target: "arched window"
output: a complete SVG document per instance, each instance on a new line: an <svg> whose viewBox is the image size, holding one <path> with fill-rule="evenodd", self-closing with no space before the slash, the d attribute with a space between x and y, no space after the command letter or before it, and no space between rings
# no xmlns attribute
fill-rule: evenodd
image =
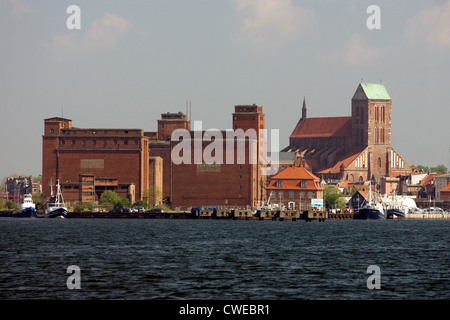
<svg viewBox="0 0 450 320"><path fill-rule="evenodd" d="M378 157L378 168L381 168L381 157Z"/></svg>

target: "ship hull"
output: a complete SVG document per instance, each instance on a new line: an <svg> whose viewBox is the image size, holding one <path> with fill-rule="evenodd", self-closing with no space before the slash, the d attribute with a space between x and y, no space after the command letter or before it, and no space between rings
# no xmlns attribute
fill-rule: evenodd
<svg viewBox="0 0 450 320"><path fill-rule="evenodd" d="M362 209L361 209L355 214L353 218L357 220L381 220L385 219L385 217L382 212L376 209L370 208L364 208Z"/></svg>

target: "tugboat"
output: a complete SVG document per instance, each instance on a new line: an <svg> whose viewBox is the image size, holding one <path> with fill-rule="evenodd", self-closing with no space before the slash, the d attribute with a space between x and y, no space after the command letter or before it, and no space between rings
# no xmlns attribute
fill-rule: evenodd
<svg viewBox="0 0 450 320"><path fill-rule="evenodd" d="M25 218L36 217L36 209L32 199L32 195L26 192L23 197L23 201L20 205L19 210L14 212L11 217Z"/></svg>
<svg viewBox="0 0 450 320"><path fill-rule="evenodd" d="M47 208L44 214L38 215L38 217L45 218L66 218L67 216L67 209L65 206L59 182L59 180L57 180L56 189L57 189L56 194L57 195L53 196L53 189L52 191L52 195L50 200L47 204Z"/></svg>
<svg viewBox="0 0 450 320"><path fill-rule="evenodd" d="M369 185L369 200L365 207L364 207L360 209L354 214L353 219L364 220L382 220L386 219L384 212L385 211L383 206L381 202L376 203L372 198L371 193L371 185Z"/></svg>

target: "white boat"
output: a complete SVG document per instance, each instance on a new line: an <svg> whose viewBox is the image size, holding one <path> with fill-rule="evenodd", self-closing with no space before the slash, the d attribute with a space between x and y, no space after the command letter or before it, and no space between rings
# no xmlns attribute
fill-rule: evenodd
<svg viewBox="0 0 450 320"><path fill-rule="evenodd" d="M19 210L13 213L13 217L35 217L36 215L36 210L35 205L32 199L32 195L27 193L25 193L23 197L23 202L19 205Z"/></svg>
<svg viewBox="0 0 450 320"><path fill-rule="evenodd" d="M47 204L47 208L44 214L39 217L50 218L66 218L67 216L67 209L64 202L60 187L59 180L57 180L56 189L56 194L57 195L53 196L53 189L52 189L50 201Z"/></svg>

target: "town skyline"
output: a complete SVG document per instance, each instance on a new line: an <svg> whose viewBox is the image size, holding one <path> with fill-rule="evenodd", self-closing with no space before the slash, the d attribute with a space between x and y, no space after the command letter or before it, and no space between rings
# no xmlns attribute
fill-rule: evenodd
<svg viewBox="0 0 450 320"><path fill-rule="evenodd" d="M371 31L366 23L370 15L366 10L372 3L365 1L343 1L338 4L327 1L226 1L218 4L201 1L182 2L140 1L130 5L123 1L76 2L81 9L81 30L70 30L66 26L68 2L63 3L0 0L2 51L0 55L0 63L4 71L0 76L0 101L3 113L0 138L4 156L0 160L0 179L15 174L37 176L42 170L42 119L59 116L71 119L83 127L132 128L155 131L156 121L163 112L186 112L186 103L191 106L191 120L202 120L205 128L228 129L232 126L229 115L235 105L256 104L264 107L267 129L280 129L280 150L289 144L289 136L301 115L302 101L306 99L309 117L350 115L352 93L359 82L384 83L392 98L392 145L402 154L409 165L449 166L450 142L448 133L450 72L450 1L377 2L381 12L381 29Z"/></svg>

